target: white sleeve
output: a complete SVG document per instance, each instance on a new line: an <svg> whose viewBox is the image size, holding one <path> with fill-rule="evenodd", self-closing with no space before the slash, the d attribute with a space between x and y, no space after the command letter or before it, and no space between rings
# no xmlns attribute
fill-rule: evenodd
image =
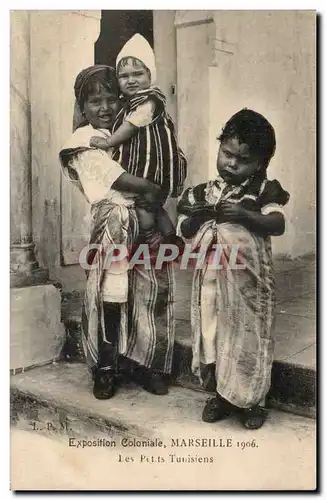
<svg viewBox="0 0 326 500"><path fill-rule="evenodd" d="M276 203L269 203L261 208L261 212L263 215L267 215L273 212L278 212L283 214L285 216L284 211L282 206Z"/></svg>
<svg viewBox="0 0 326 500"><path fill-rule="evenodd" d="M90 150L79 154L72 162L71 165L77 172L86 197L91 204L106 198L110 198L112 185L125 171L120 165L109 157L104 151L96 150Z"/></svg>
<svg viewBox="0 0 326 500"><path fill-rule="evenodd" d="M139 105L136 110L128 114L125 120L137 127L141 127L148 126L153 120L155 109L155 105L154 101L151 100Z"/></svg>
<svg viewBox="0 0 326 500"><path fill-rule="evenodd" d="M176 232L177 236L183 237L181 230L181 226L185 219L186 220L188 217L185 215L180 215L178 218L176 229Z"/></svg>

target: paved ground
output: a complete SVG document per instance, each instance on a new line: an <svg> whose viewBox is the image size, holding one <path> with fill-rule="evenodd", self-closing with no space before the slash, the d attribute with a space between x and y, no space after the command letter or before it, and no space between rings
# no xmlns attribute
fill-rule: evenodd
<svg viewBox="0 0 326 500"><path fill-rule="evenodd" d="M20 416L18 427L13 428L11 436L11 489L114 489L213 490L288 489L308 490L315 488L315 421L281 412L271 411L268 420L262 429L254 432L243 429L236 417L216 424L204 424L201 420L201 412L208 395L178 387L172 388L167 396L160 398L150 395L137 386L124 387L111 402L96 401L92 396L90 379L85 365L66 364L37 368L11 378L12 385L34 398L52 404L52 414L37 414L42 430L31 431L31 421ZM303 259L295 265L288 263L277 268L276 360L285 360L311 368L315 368L315 267L313 259ZM189 334L191 274L178 272L177 277L177 336ZM63 281L65 291L82 290L85 281L78 268L72 266L57 277ZM95 447L79 448L69 445L69 437L88 440L103 437L103 429L106 429L106 437L115 442L117 446L106 448ZM122 436L161 439L164 448L122 447L121 441ZM172 446L176 438L183 439L210 439L224 446L210 447L195 447ZM72 425L70 435L54 433L46 427L54 416L56 422L64 414ZM90 425L81 425L86 420Z"/></svg>
<svg viewBox="0 0 326 500"><path fill-rule="evenodd" d="M243 428L236 416L219 423L209 424L201 422L201 413L207 397L204 393L177 387L171 388L169 394L163 397L154 396L131 384L120 389L117 395L110 401L99 401L92 397L91 384L85 365L56 365L36 369L12 377L12 386L32 395L34 401L46 401L50 410L34 410L34 416L26 419L22 410L11 436L11 480L13 489L189 489L246 489L312 489L315 485L315 420L270 410L269 417L263 428L257 431L250 431ZM69 437L76 440L71 442L77 444L79 440L96 440L105 437L112 446L106 448L69 446ZM127 443L142 440L162 440L162 446L148 447L122 446L122 439L127 437ZM59 428L59 422L67 422L68 433L54 435L53 428ZM37 430L32 432L33 420Z"/></svg>

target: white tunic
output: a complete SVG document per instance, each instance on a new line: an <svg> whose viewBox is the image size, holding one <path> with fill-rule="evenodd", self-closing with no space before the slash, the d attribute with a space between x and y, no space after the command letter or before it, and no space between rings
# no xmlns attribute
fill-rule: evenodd
<svg viewBox="0 0 326 500"><path fill-rule="evenodd" d="M105 198L114 204L123 205L127 207L134 206L135 193L119 192L111 187L114 183L125 171L118 163L111 159L110 152L108 153L98 149L89 149L79 153L71 160L70 165L77 173L85 195L89 203L93 204ZM121 265L104 270L104 276L101 288L103 300L109 302L117 302L122 303L127 301L128 291L128 262L122 262ZM71 139L65 147L71 149L76 148L89 147L90 136L108 136L110 132L95 129L90 125L76 130Z"/></svg>

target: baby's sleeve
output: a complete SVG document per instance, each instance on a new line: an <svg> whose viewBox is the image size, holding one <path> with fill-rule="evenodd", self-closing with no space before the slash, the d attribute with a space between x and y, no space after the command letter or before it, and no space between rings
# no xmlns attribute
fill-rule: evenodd
<svg viewBox="0 0 326 500"><path fill-rule="evenodd" d="M181 226L184 221L188 219L188 216L182 214L178 216L177 224L176 228L176 232L177 236L184 238L183 234L182 233Z"/></svg>
<svg viewBox="0 0 326 500"><path fill-rule="evenodd" d="M285 215L284 212L283 206L277 203L268 203L261 208L261 211L262 215L267 215L273 212L278 212L284 215Z"/></svg>
<svg viewBox="0 0 326 500"><path fill-rule="evenodd" d="M260 199L261 203L261 212L263 215L267 215L273 212L278 212L285 216L283 206L286 205L289 199L289 193L283 189L281 185L276 179L272 181L266 181L264 190L262 194Z"/></svg>
<svg viewBox="0 0 326 500"><path fill-rule="evenodd" d="M153 120L155 112L155 103L151 98L145 102L139 105L135 110L131 112L126 116L125 120L137 127L144 127L149 125Z"/></svg>
<svg viewBox="0 0 326 500"><path fill-rule="evenodd" d="M283 189L280 183L276 180L270 181L270 180L265 181L265 186L263 191L259 199L260 199L261 207L265 207L267 205L278 205L281 207L287 204L289 200L290 196L288 192Z"/></svg>

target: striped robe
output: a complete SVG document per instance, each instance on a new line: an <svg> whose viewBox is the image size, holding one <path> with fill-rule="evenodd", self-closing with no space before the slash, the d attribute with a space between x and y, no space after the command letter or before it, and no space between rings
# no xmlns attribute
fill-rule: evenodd
<svg viewBox="0 0 326 500"><path fill-rule="evenodd" d="M168 263L160 270L156 270L152 264L147 270L146 265L138 264L132 267L129 272L129 289L128 302L121 305L121 315L119 341L119 353L145 367L157 370L167 374L171 372L175 330L174 309L175 284L172 264ZM138 234L138 220L134 209L112 204L104 200L92 205L92 213L93 225L89 244L98 243L102 249L96 255L98 265L86 272L87 279L82 318L82 331L83 345L87 362L92 371L96 368L99 355L98 351L99 339L109 337L104 319L101 286L104 274L103 263L103 256L107 248L114 243L124 244L131 250Z"/></svg>
<svg viewBox="0 0 326 500"><path fill-rule="evenodd" d="M108 331L107 333L104 317L103 303L101 285L104 278L105 270L104 266L106 253L112 245L117 244L130 248L138 235L138 220L134 209L110 203L108 200L104 199L91 205L92 225L89 245L95 244L99 246L98 251L90 251L89 264L93 264L90 270L86 270L86 287L84 298L82 316L82 338L86 361L92 371L97 367L99 356L99 339L112 338ZM128 311L126 303L122 303L119 340L119 352L123 354L126 352L128 340Z"/></svg>
<svg viewBox="0 0 326 500"><path fill-rule="evenodd" d="M187 172L187 161L182 151L178 146L174 123L166 110L166 99L162 92L156 87L138 92L136 96L126 102L117 117L113 129L113 133L119 128L129 113L136 110L139 105L151 100L155 101L155 110L152 123L147 126L138 128L134 136L114 151L113 158L131 174L136 176L145 178L161 186L165 196L177 197L182 194L183 186Z"/></svg>
<svg viewBox="0 0 326 500"><path fill-rule="evenodd" d="M193 251L204 245L223 245L220 259L221 269L210 269L209 263L213 253L209 254L202 268L194 270L192 292L191 324L193 339L193 352L192 369L204 384L204 366L215 362L216 391L229 402L241 408L247 408L260 403L264 400L270 386L273 351L272 327L274 314L275 296L274 276L270 238L257 236L240 225L231 223L218 223L212 220L204 223L193 238L185 241L191 245ZM179 213L184 214L180 217L178 226L188 216L204 207L216 207L221 199L235 202L250 203L252 209L259 209L261 204L286 201L289 195L276 183L265 179L254 185L249 181L240 186L230 186L223 194L219 189L219 181L213 181L186 190L178 206ZM238 268L228 266L232 246L238 244L239 251Z"/></svg>

